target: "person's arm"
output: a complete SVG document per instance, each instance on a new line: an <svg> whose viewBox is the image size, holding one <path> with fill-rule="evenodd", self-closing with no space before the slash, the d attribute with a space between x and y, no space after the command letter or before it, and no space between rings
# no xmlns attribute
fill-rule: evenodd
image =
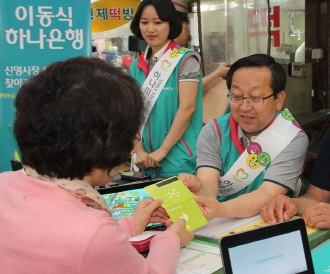
<svg viewBox="0 0 330 274"><path fill-rule="evenodd" d="M313 227L317 229L330 229L330 203L320 202L312 206L305 209L302 216L307 226Z"/></svg>
<svg viewBox="0 0 330 274"><path fill-rule="evenodd" d="M197 171L197 176L186 174L180 174L179 177L184 183L195 195L203 196L197 201L202 204L203 213L208 220L218 216L225 217L238 217L240 218L253 216L259 213L261 208L271 200L271 198L279 194L285 194L289 191L280 185L270 182L264 181L258 189L250 193L244 194L231 200L223 202L218 202L216 199L218 192L218 182L220 173L217 169L204 167L200 167Z"/></svg>
<svg viewBox="0 0 330 274"><path fill-rule="evenodd" d="M310 179L311 184L305 196L311 201L317 201L319 202L305 209L302 216L304 219L307 225L320 229L321 228L330 228L330 206L328 203L330 200L330 171L329 167L330 157L330 130L328 129L325 135L322 140L318 154L313 171L309 179ZM308 203L304 199L305 204Z"/></svg>
<svg viewBox="0 0 330 274"><path fill-rule="evenodd" d="M321 189L321 187L325 189L329 190L329 183L330 173L328 168L327 163L329 163L330 151L330 130L328 130L322 141L319 152L311 177L311 183L306 193L300 197L293 199L287 197L281 196L274 197L266 206L262 208L261 213L264 220L268 222L273 224L279 221L279 222L287 220L294 215L298 213L301 214L308 208L320 202L328 202L330 198L329 194L330 192L325 190Z"/></svg>
<svg viewBox="0 0 330 274"><path fill-rule="evenodd" d="M330 197L329 192L321 189L311 184L310 184L306 193L303 195L297 198L293 198L293 199L296 203L298 207L298 214L302 214L306 208L307 208L319 202L328 202Z"/></svg>
<svg viewBox="0 0 330 274"><path fill-rule="evenodd" d="M148 160L149 166L157 166L162 159L165 158L168 153L174 145L178 142L185 132L191 120L192 116L195 111L196 107L196 103L198 91L198 81L180 81L179 84L179 107L176 114L170 129L167 135L159 149L149 154Z"/></svg>
<svg viewBox="0 0 330 274"><path fill-rule="evenodd" d="M259 213L261 208L270 201L270 199L278 194L285 194L289 191L282 186L272 183L273 182L264 181L259 188L249 193L240 196L231 200L222 203L224 208L221 210L225 215L233 217L248 217L253 216Z"/></svg>
<svg viewBox="0 0 330 274"><path fill-rule="evenodd" d="M202 81L203 85L203 93L205 89L211 85L214 81L220 77L223 78L225 78L229 70L229 64L221 64L218 68L211 73L203 77Z"/></svg>
<svg viewBox="0 0 330 274"><path fill-rule="evenodd" d="M330 229L330 204L327 203L330 201L330 192L319 188L313 185L310 185L306 194L293 200L297 203L299 209L299 213L302 214L302 217L308 226L313 227L319 229L325 228Z"/></svg>
<svg viewBox="0 0 330 274"><path fill-rule="evenodd" d="M264 181L260 187L256 190L227 201L223 202L218 202L216 199L199 196L196 197L196 201L200 204L204 215L208 219L212 219L216 217L232 217L241 218L250 217L255 215L259 213L261 208L271 200L271 198L278 194L283 194L287 193L287 189L271 182Z"/></svg>
<svg viewBox="0 0 330 274"><path fill-rule="evenodd" d="M135 231L135 227L134 220L133 216L128 216L130 217L125 216L120 220L119 219L118 224L123 231L128 233L129 237L132 237L136 235Z"/></svg>
<svg viewBox="0 0 330 274"><path fill-rule="evenodd" d="M129 237L118 225L115 219L108 217L100 221L100 224L92 237L81 240L86 242L86 246L85 250L81 250L81 263L77 267L81 270L81 274L119 273L152 274L170 274L175 273L178 260L180 256L180 239L176 233L172 231L168 231L162 232L155 236L150 245L150 250L147 259L140 255L129 241Z"/></svg>
<svg viewBox="0 0 330 274"><path fill-rule="evenodd" d="M195 175L190 174L182 173L178 175L179 179L186 185L188 189L196 195L216 198L218 194L218 182L220 174L220 172L216 169L204 167L200 167L197 172L197 176Z"/></svg>
<svg viewBox="0 0 330 274"><path fill-rule="evenodd" d="M148 162L148 156L149 154L144 149L142 140L139 133L136 136L137 140L134 145L134 152L136 153L136 157L137 156L134 164L140 169L146 169L150 167L149 163ZM156 166L160 166L159 164Z"/></svg>
<svg viewBox="0 0 330 274"><path fill-rule="evenodd" d="M290 198L283 195L278 195L272 198L269 203L262 208L260 212L261 215L264 220L271 224L275 224L277 222L281 222L289 220L293 216L297 214L303 214L306 224L310 218L317 214L311 207L319 203L323 202L327 203L330 199L330 192L319 188L311 184L310 184L306 193L298 198ZM329 218L330 220L330 213ZM329 207L330 210L330 204Z"/></svg>
<svg viewBox="0 0 330 274"><path fill-rule="evenodd" d="M220 176L220 171L222 166L222 162L220 156L220 150L221 142L217 130L213 121L211 121L204 126L199 134L196 146L197 148L196 154L197 156L197 176L189 174L179 174L179 177L188 188L196 195L216 198L218 194L218 184Z"/></svg>
<svg viewBox="0 0 330 274"><path fill-rule="evenodd" d="M310 185L306 193L300 197L292 199L283 195L278 195L271 199L269 203L262 208L260 212L261 215L264 220L271 224L275 224L277 222L282 222L288 220L293 216L297 214L301 214L307 225L318 228L330 228L330 204L326 203L330 198L330 191L323 190L313 185Z"/></svg>

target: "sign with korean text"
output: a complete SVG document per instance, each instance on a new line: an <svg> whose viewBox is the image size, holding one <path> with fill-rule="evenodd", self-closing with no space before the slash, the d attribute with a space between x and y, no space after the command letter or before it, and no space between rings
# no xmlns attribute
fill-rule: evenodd
<svg viewBox="0 0 330 274"><path fill-rule="evenodd" d="M0 1L0 75L0 172L10 170L10 160L16 156L14 143L7 129L7 125L12 125L14 118L14 108L13 104L17 91L26 80L40 72L43 68L51 63L77 56L91 56L90 11L90 0L71 1L61 0L50 0L46 1L38 0L31 1L21 0L13 1Z"/></svg>
<svg viewBox="0 0 330 274"><path fill-rule="evenodd" d="M126 24L130 23L140 3L140 0L110 0L112 1L104 0L99 1L95 2L91 5L91 14L92 28L92 32L95 33L106 31L118 28Z"/></svg>

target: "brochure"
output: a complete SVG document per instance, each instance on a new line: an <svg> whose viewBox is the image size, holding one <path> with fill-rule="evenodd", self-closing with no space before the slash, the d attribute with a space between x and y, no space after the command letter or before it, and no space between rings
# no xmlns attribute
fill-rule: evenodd
<svg viewBox="0 0 330 274"><path fill-rule="evenodd" d="M186 229L190 231L194 230L208 223L207 221L202 213L191 192L183 183L179 178L175 176L164 180L144 188L154 199L163 199L162 207L166 210L173 222L174 222L183 217L186 221Z"/></svg>

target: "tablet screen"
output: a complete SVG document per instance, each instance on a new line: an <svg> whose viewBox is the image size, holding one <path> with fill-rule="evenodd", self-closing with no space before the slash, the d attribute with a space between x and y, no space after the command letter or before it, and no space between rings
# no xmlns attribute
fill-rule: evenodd
<svg viewBox="0 0 330 274"><path fill-rule="evenodd" d="M307 271L307 267L300 231L296 231L269 238L230 248L229 247L229 252L233 273L234 274L238 273L269 274L280 274L299 273Z"/></svg>
<svg viewBox="0 0 330 274"><path fill-rule="evenodd" d="M144 187L162 180L161 178L155 178L147 181L141 181L123 184L116 186L107 188L103 188L98 190L102 197L103 197L111 212L112 217L120 221L124 216L131 216L139 201L151 198L151 196L145 191ZM166 226L162 224L158 223L149 223L146 229L150 229L165 230Z"/></svg>
<svg viewBox="0 0 330 274"><path fill-rule="evenodd" d="M149 194L143 188L141 189L136 189L119 192L106 194L102 194L102 195L105 200L105 201L109 207L112 214L112 217L118 220L122 219L123 216L131 216L131 215L139 201L142 200L151 198Z"/></svg>
<svg viewBox="0 0 330 274"><path fill-rule="evenodd" d="M254 230L223 237L220 241L220 247L224 269L226 274L239 274L243 273L248 274L290 274L297 273L314 274L314 271L305 224L303 220L301 218L277 224L263 227Z"/></svg>

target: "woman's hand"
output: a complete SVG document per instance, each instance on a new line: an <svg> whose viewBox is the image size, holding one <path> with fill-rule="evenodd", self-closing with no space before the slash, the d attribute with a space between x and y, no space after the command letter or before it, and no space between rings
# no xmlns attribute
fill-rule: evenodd
<svg viewBox="0 0 330 274"><path fill-rule="evenodd" d="M217 69L215 70L218 76L218 77L225 78L230 68L230 65L226 63L224 63L217 67Z"/></svg>
<svg viewBox="0 0 330 274"><path fill-rule="evenodd" d="M142 152L142 150L138 152L136 152L137 159L136 157L135 164L139 169L146 169L150 167L148 161L149 155L144 149Z"/></svg>
<svg viewBox="0 0 330 274"><path fill-rule="evenodd" d="M168 152L164 149L161 146L160 148L153 152L148 155L148 161L149 167L161 167L161 166L160 162L167 156Z"/></svg>
<svg viewBox="0 0 330 274"><path fill-rule="evenodd" d="M192 232L188 232L185 228L186 221L183 219L181 219L171 224L167 229L169 231L171 231L177 234L180 240L180 247L184 247L187 244L193 239L194 235Z"/></svg>
<svg viewBox="0 0 330 274"><path fill-rule="evenodd" d="M169 218L166 212L161 206L163 200L159 199L157 200L149 199L145 199L147 200L143 200L139 201L135 209L132 214L133 218L134 218L135 228L135 235L139 235L140 234L144 231L146 226L150 223L159 223L166 224L166 223Z"/></svg>

